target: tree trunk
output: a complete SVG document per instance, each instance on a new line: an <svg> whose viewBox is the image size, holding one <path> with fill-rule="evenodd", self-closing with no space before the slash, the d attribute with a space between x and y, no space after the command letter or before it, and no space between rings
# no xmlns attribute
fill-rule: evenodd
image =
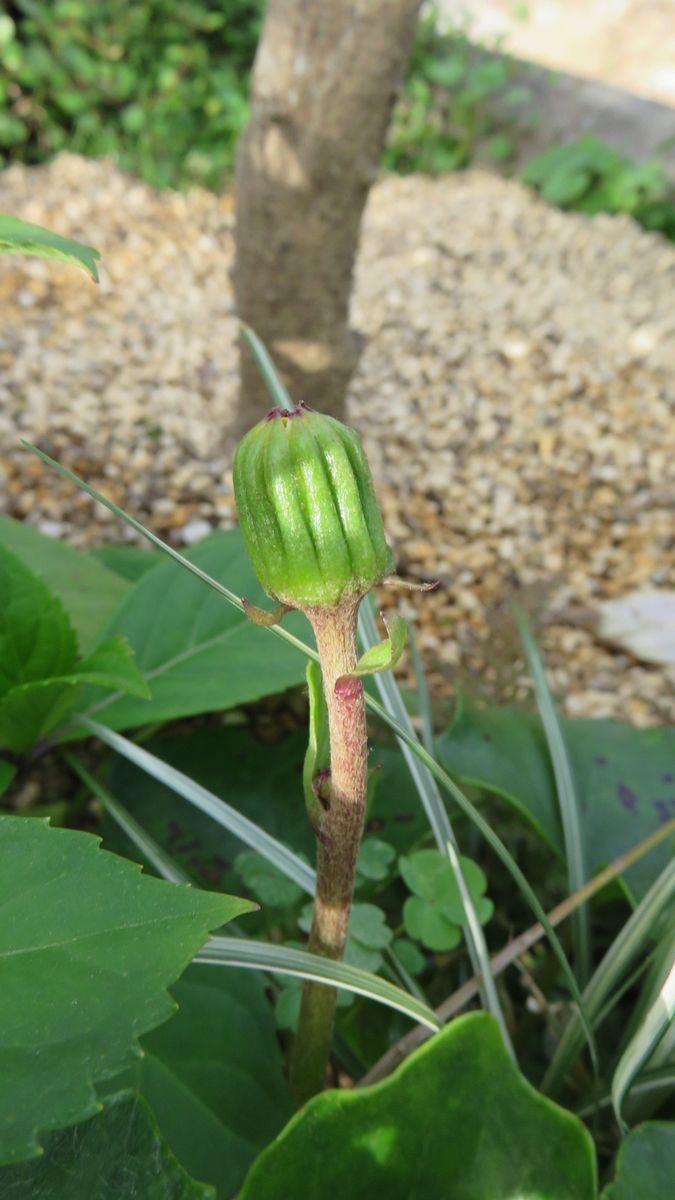
<svg viewBox="0 0 675 1200"><path fill-rule="evenodd" d="M270 0L253 71L251 119L239 145L236 168L237 235L234 279L239 316L264 340L293 399L337 416L343 413L345 391L360 354L360 338L349 326L349 301L363 209L370 186L376 175L389 121L413 43L420 0ZM235 431L238 435L262 417L270 406L269 396L245 346L241 348L241 396Z"/></svg>

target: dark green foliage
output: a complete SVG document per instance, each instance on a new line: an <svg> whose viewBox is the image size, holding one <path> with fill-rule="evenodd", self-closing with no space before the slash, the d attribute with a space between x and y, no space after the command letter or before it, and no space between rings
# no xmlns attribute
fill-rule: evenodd
<svg viewBox="0 0 675 1200"><path fill-rule="evenodd" d="M231 170L236 139L247 117L247 84L259 30L263 0L231 0L217 4L202 0L107 0L95 4L87 0L19 0L0 21L0 162L39 162L64 149L90 156L113 155L123 169L142 176L155 187L199 185L218 188Z"/></svg>
<svg viewBox="0 0 675 1200"><path fill-rule="evenodd" d="M281 1129L292 1112L282 1071L282 1057L275 1035L273 1010L265 996L264 980L259 973L192 964L171 991L179 1007L173 1018L142 1039L143 1055L123 1076L109 1082L105 1089L114 1091L121 1086L135 1086L149 1104L171 1149L192 1177L213 1184L219 1200L230 1200L257 1154Z"/></svg>
<svg viewBox="0 0 675 1200"><path fill-rule="evenodd" d="M469 165L480 147L484 157L502 163L512 158L515 148L511 132L514 115L532 99L528 87L512 85L513 66L510 58L500 54L483 55L460 28L442 36L438 31L436 14L432 8L421 19L403 93L395 111L383 160L385 166L400 173L420 172L443 173ZM491 102L499 98L501 112L498 120Z"/></svg>
<svg viewBox="0 0 675 1200"><path fill-rule="evenodd" d="M127 1091L111 1097L100 1114L76 1126L51 1135L46 1139L45 1154L39 1159L0 1172L3 1200L214 1200L215 1193L211 1187L191 1180L163 1141L152 1112L139 1096Z"/></svg>
<svg viewBox="0 0 675 1200"><path fill-rule="evenodd" d="M29 570L18 557L8 551L0 543L0 749L12 763L14 755L24 755L41 738L50 733L77 704L83 687L92 686L99 697L101 688L129 693L148 701L149 689L133 659L132 649L123 636L113 636L100 643L87 657L80 657L75 629L59 598L52 593L41 577Z"/></svg>

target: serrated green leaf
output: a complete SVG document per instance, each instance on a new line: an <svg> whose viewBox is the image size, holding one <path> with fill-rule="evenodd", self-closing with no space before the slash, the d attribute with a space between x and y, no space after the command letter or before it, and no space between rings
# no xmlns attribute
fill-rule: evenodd
<svg viewBox="0 0 675 1200"><path fill-rule="evenodd" d="M130 1092L110 1096L100 1114L72 1128L49 1135L46 1139L44 1156L29 1163L0 1170L0 1187L4 1200L214 1200L215 1192L211 1187L190 1178L164 1142L150 1108L141 1097Z"/></svg>
<svg viewBox="0 0 675 1200"><path fill-rule="evenodd" d="M208 931L252 908L249 902L168 884L143 875L135 865L99 849L98 839L81 832L51 828L43 822L0 815L0 968L3 984L0 994L0 1163L17 1162L40 1153L39 1135L83 1120L98 1110L92 1084L120 1070L138 1053L136 1038L171 1016L172 1004L166 991L205 940Z"/></svg>
<svg viewBox="0 0 675 1200"><path fill-rule="evenodd" d="M265 984L260 974L192 964L171 991L180 1008L172 1020L142 1039L144 1055L122 1078L123 1085L137 1087L154 1112L163 1136L175 1155L191 1175L213 1185L219 1200L229 1200L237 1191L252 1160L281 1130L291 1111L275 1029L273 1011L265 995ZM119 1086L116 1079L109 1086Z"/></svg>
<svg viewBox="0 0 675 1200"><path fill-rule="evenodd" d="M53 679L27 683L13 688L7 692L0 701L0 746L16 754L25 754L37 741L55 728L70 708L76 692L77 684L63 679Z"/></svg>
<svg viewBox="0 0 675 1200"><path fill-rule="evenodd" d="M13 216L6 214L0 214L0 252L10 252L25 255L64 260L84 268L94 281L98 281L97 261L100 257L100 252L92 247L54 233L39 226L24 222Z"/></svg>
<svg viewBox="0 0 675 1200"><path fill-rule="evenodd" d="M132 585L118 609L102 631L102 636L123 635L130 642L140 669L151 687L151 702L129 697L102 701L98 692L84 698L96 707L96 717L112 729L130 728L142 724L228 708L303 682L306 661L298 651L284 644L270 653L269 633L251 624L247 618L176 563L163 561ZM190 560L241 595L263 603L264 595L253 575L238 530L213 534L188 553ZM288 628L306 629L306 623L299 613L288 617Z"/></svg>
<svg viewBox="0 0 675 1200"><path fill-rule="evenodd" d="M349 1196L351 1200L369 1200L378 1195L394 1200L590 1200L596 1196L595 1165L592 1141L579 1120L537 1094L521 1075L505 1051L496 1022L485 1013L459 1018L417 1051L390 1077L372 1088L325 1092L308 1103L253 1165L238 1200L278 1200L278 1196L292 1196L294 1200L330 1200L337 1196Z"/></svg>
<svg viewBox="0 0 675 1200"><path fill-rule="evenodd" d="M132 648L124 637L118 635L107 639L93 650L88 657L79 661L73 672L74 679L79 683L89 683L123 692L130 695L150 699L150 689L135 661Z"/></svg>
<svg viewBox="0 0 675 1200"><path fill-rule="evenodd" d="M35 575L14 555L0 544L0 696L17 686L52 677L67 675L74 665L77 654L76 636L67 613L58 599L52 595L45 583Z"/></svg>
<svg viewBox="0 0 675 1200"><path fill-rule="evenodd" d="M60 598L73 623L81 649L86 653L93 644L101 628L128 589L128 584L118 575L90 555L77 551L66 543L45 535L26 523L0 516L0 543L46 583L50 591Z"/></svg>

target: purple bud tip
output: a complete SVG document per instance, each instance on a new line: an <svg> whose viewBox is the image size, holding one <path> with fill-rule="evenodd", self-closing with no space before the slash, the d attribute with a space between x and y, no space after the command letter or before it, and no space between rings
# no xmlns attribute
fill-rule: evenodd
<svg viewBox="0 0 675 1200"><path fill-rule="evenodd" d="M268 422L280 417L284 422L289 419L302 416L304 412L308 411L303 402L291 409L285 409L279 406L274 407L267 415L265 419Z"/></svg>

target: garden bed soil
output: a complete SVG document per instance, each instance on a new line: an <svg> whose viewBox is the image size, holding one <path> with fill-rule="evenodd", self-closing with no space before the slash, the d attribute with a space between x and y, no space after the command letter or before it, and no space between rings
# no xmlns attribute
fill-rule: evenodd
<svg viewBox="0 0 675 1200"><path fill-rule="evenodd" d="M615 717L642 725L673 720L673 671L639 662L596 639L592 625L598 602L641 587L675 587L675 429L675 246L641 230L629 218L566 214L548 207L519 184L472 171L442 179L384 177L370 194L357 273L353 319L368 341L349 397L349 419L363 435L400 568L418 579L441 578L440 590L420 596L382 595L418 617L418 635L436 696L448 696L460 679L481 695L500 702L525 696L528 685L507 608L520 599L536 623L555 692L569 716ZM235 521L227 433L237 390L237 326L229 277L234 247L233 200L204 192L158 194L110 165L66 155L45 168L14 167L0 174L0 209L98 246L104 263L98 289L72 266L6 257L1 263L0 422L3 510L77 546L134 539L134 534L19 447L20 436L37 442L177 546Z"/></svg>

